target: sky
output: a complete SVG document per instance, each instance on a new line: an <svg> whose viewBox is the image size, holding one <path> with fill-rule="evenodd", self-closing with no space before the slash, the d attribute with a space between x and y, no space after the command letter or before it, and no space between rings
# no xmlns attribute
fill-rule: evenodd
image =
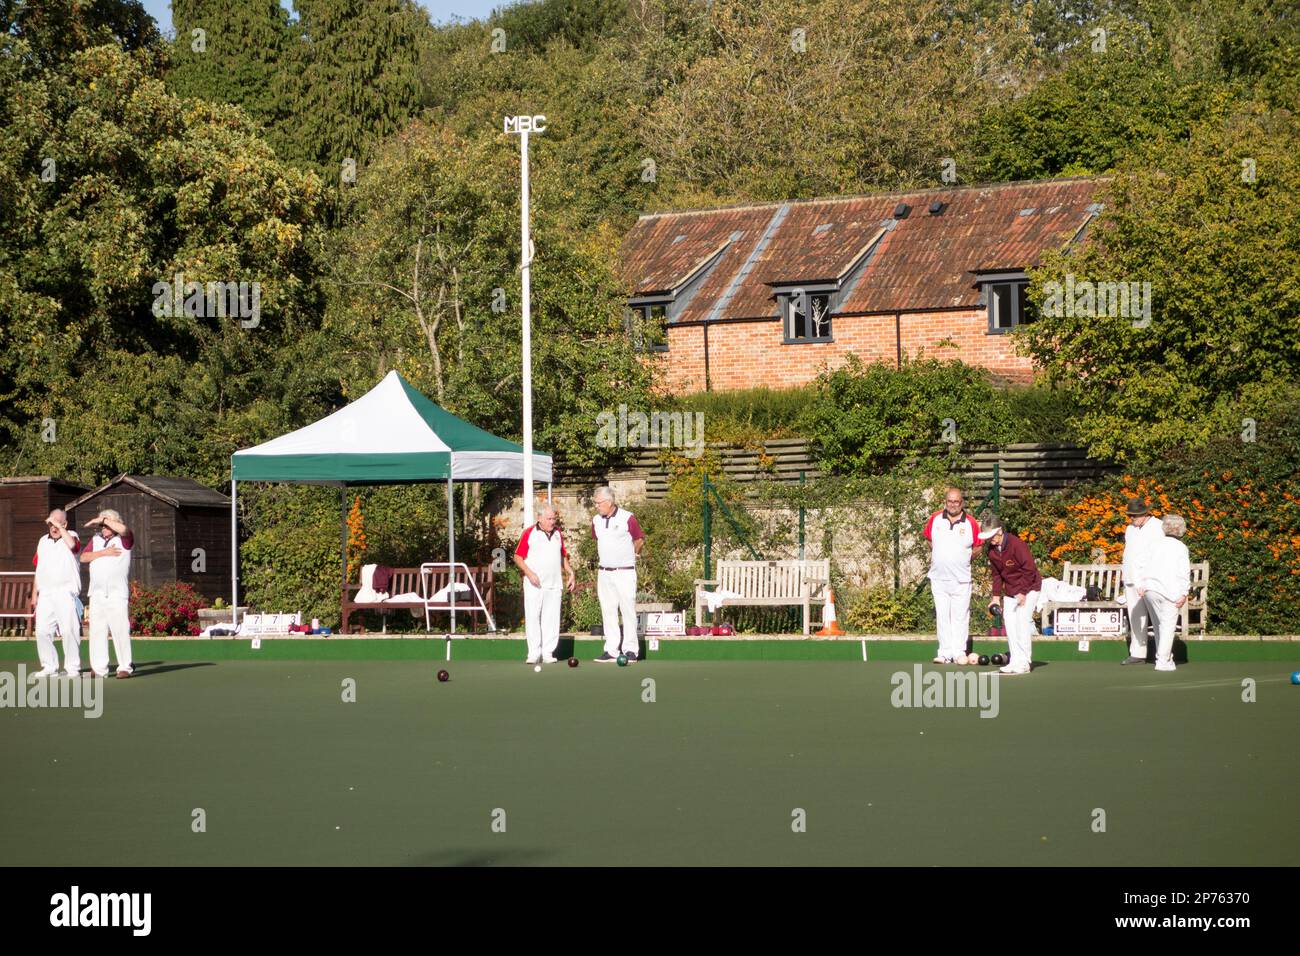
<svg viewBox="0 0 1300 956"><path fill-rule="evenodd" d="M483 19L496 7L509 5L513 0L417 0L430 14L432 21L436 24L460 20ZM158 23L160 29L166 32L172 29L170 0L143 0L143 5ZM281 0L281 5L291 10L290 0Z"/></svg>

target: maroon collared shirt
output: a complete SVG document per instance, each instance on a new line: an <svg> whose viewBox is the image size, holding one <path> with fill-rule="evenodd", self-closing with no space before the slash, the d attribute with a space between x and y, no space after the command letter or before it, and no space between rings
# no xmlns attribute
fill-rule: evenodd
<svg viewBox="0 0 1300 956"><path fill-rule="evenodd" d="M1000 548L993 545L992 540L985 540L986 551L992 574L992 592L994 596L1027 594L1041 589L1042 579L1033 557L1026 544L1014 534L1003 531L1003 540Z"/></svg>

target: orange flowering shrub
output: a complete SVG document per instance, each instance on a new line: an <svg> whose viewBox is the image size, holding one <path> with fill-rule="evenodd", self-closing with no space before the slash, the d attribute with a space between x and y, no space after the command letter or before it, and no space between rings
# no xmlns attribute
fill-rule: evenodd
<svg viewBox="0 0 1300 956"><path fill-rule="evenodd" d="M1187 456L1052 495L1031 495L1005 510L1007 523L1028 543L1044 575L1059 575L1064 562L1122 561L1127 499L1145 497L1156 517L1175 512L1187 521L1185 541L1193 562L1210 561L1208 596L1210 630L1221 633L1293 634L1300 630L1300 484L1296 436L1283 429L1252 444L1224 439L1193 457Z"/></svg>
<svg viewBox="0 0 1300 956"><path fill-rule="evenodd" d="M366 541L365 522L360 503L360 497L356 496L349 512L347 519L348 536L347 543L347 572L349 581L359 580L359 571L364 562L366 547Z"/></svg>

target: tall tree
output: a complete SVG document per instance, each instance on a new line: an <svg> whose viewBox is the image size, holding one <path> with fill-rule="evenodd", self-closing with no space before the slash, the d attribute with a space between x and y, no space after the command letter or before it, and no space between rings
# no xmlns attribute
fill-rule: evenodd
<svg viewBox="0 0 1300 956"><path fill-rule="evenodd" d="M295 118L292 133L295 155L317 164L327 175L337 177L344 161L362 162L382 139L397 131L418 112L426 97L420 85L420 62L431 30L426 12L411 0L300 0L295 5L300 39L288 64L294 75L292 105Z"/></svg>
<svg viewBox="0 0 1300 956"><path fill-rule="evenodd" d="M237 104L255 121L265 126L268 138L282 155L289 153L292 141L283 125L291 115L288 59L293 51L294 35L287 13L276 0L173 0L172 11L176 38L171 50L171 66L167 78L170 88L180 96Z"/></svg>

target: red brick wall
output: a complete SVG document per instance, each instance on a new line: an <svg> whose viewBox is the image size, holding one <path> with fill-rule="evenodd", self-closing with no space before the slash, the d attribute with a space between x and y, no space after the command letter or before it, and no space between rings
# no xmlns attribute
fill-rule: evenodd
<svg viewBox="0 0 1300 956"><path fill-rule="evenodd" d="M867 361L896 362L895 316L891 315L835 317L833 323L835 342L784 346L780 321L717 324L709 327L709 359L711 388L721 391L766 386L776 389L809 383L824 367L838 367L850 352ZM907 357L958 358L970 364L983 366L1002 378L1025 383L1033 378L1032 360L1015 354L1010 336L987 334L987 311L980 310L902 314L901 321L902 350ZM700 391L705 389L703 331L701 326L668 327L669 350L654 357L658 387L671 394ZM940 345L949 340L955 347Z"/></svg>

